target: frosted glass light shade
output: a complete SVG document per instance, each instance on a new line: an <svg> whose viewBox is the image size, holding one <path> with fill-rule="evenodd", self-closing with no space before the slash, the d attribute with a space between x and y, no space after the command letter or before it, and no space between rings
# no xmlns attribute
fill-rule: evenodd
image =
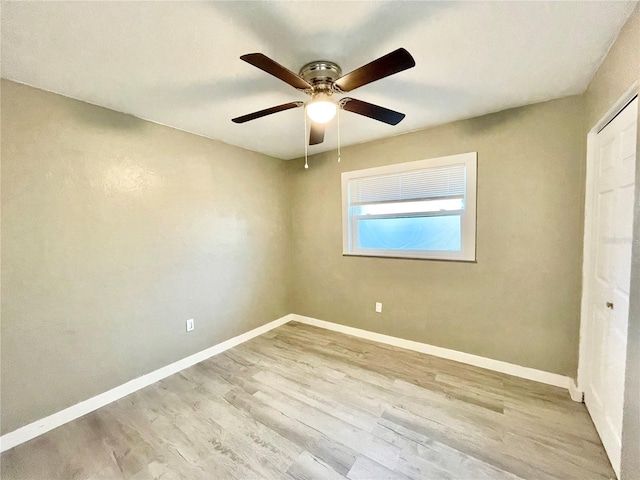
<svg viewBox="0 0 640 480"><path fill-rule="evenodd" d="M329 121L335 117L337 109L336 103L330 99L330 97L326 95L322 95L311 101L306 107L307 115L313 122L322 124Z"/></svg>

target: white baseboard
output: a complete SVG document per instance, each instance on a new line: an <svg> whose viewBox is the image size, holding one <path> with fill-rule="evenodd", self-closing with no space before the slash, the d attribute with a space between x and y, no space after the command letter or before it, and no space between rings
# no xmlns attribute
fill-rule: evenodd
<svg viewBox="0 0 640 480"><path fill-rule="evenodd" d="M391 336L338 324L300 315L293 314L293 320L302 323L362 338L369 340L415 351L495 371L534 381L567 389L574 401L582 402L582 392L576 387L575 380L570 377L526 367L475 355Z"/></svg>
<svg viewBox="0 0 640 480"><path fill-rule="evenodd" d="M295 314L290 314L161 368L39 420L4 435L0 436L0 452L3 452L98 409L167 377L291 321L294 321L370 340L452 360L471 365L567 389L573 400L581 402L583 398L583 392L578 389L573 379L565 376L508 363L431 345L381 334Z"/></svg>
<svg viewBox="0 0 640 480"><path fill-rule="evenodd" d="M198 363L291 321L294 317L290 314L187 357L130 381L103 393L17 429L0 437L0 452L3 452L89 413L152 384L182 370Z"/></svg>
<svg viewBox="0 0 640 480"><path fill-rule="evenodd" d="M571 383L568 388L570 395L572 400L581 403L585 402L584 401L584 392L578 386L575 380L571 379Z"/></svg>

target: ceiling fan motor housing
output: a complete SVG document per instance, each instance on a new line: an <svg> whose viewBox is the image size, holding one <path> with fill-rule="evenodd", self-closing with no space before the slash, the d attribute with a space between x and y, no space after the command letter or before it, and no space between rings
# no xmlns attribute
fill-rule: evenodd
<svg viewBox="0 0 640 480"><path fill-rule="evenodd" d="M342 69L336 64L329 61L314 61L303 66L300 70L299 74L302 78L313 86L314 92L321 91L331 92L333 83L342 76Z"/></svg>

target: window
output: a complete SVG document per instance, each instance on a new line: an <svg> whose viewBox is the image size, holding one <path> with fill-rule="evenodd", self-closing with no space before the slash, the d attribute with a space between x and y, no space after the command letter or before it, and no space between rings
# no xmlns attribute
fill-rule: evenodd
<svg viewBox="0 0 640 480"><path fill-rule="evenodd" d="M466 261L475 261L476 213L476 182L477 152L462 154L342 173L343 235L343 255L379 256Z"/></svg>

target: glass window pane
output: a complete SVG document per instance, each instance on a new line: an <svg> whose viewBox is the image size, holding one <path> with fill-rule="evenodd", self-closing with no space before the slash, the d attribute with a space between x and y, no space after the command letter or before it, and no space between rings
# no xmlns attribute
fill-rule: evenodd
<svg viewBox="0 0 640 480"><path fill-rule="evenodd" d="M362 249L397 250L457 251L461 250L461 217L458 215L444 216L401 218L370 219L364 218L358 219L358 247Z"/></svg>

